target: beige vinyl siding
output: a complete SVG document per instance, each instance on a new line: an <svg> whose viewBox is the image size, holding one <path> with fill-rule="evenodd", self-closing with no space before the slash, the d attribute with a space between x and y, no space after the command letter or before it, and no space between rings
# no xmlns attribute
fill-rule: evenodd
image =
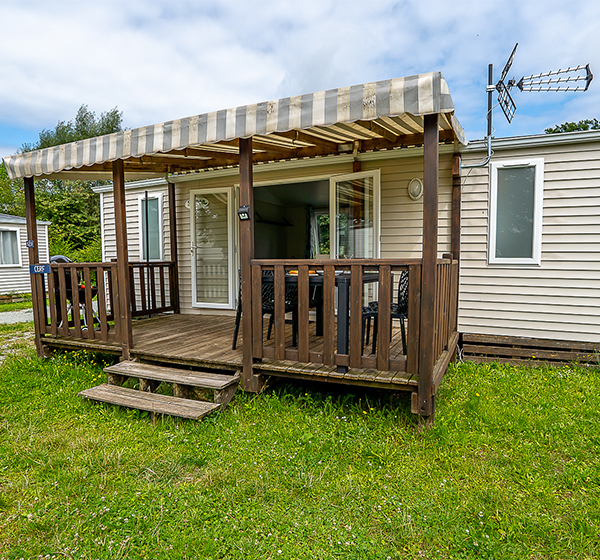
<svg viewBox="0 0 600 560"><path fill-rule="evenodd" d="M544 157L544 194L542 228L542 260L540 266L487 264L488 219L488 167L463 171L459 331L466 333L530 337L587 342L600 342L600 207L600 143L579 143L512 149L495 149L494 160ZM463 155L463 164L482 160L482 153Z"/></svg>
<svg viewBox="0 0 600 560"><path fill-rule="evenodd" d="M399 157L391 157L383 151L381 159L371 159L362 162L362 171L380 170L381 184L381 258L420 258L422 253L422 241L423 207L422 200L414 201L407 196L408 181L416 177L423 179L423 162L422 149L402 150ZM235 310L204 309L192 307L192 279L190 210L185 206L193 190L236 186L240 182L237 175L220 176L210 172L201 174L198 179L176 183L176 201L180 296L181 312L188 313L232 314ZM263 164L254 166L253 180L255 184L279 182L284 183L307 179L328 179L332 176L352 173L352 161L336 162L335 158L328 158L328 162L322 165L313 164L292 169L282 169L276 165ZM452 154L440 154L439 191L439 254L450 251L451 227L451 172ZM144 188L135 190L130 185L126 192L127 207L129 251L130 260L138 260L138 250L137 195L144 193ZM112 193L103 193L105 260L116 257L114 230L114 213ZM168 199L165 187L155 188L150 192L164 191L163 205L166 246L165 257L169 259L168 240Z"/></svg>
<svg viewBox="0 0 600 560"><path fill-rule="evenodd" d="M28 249L26 245L27 237L27 231L26 224L7 222L8 223L1 222L0 229L18 229L18 238L21 257L21 266L0 266L0 294L19 293L31 293L31 288L29 269L29 258ZM37 224L37 228L39 259L41 263L49 263L48 242L48 225Z"/></svg>

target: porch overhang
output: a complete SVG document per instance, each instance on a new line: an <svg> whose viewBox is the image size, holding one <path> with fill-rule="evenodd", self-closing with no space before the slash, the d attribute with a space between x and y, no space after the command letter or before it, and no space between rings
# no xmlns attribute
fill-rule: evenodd
<svg viewBox="0 0 600 560"><path fill-rule="evenodd" d="M360 153L422 145L424 141L424 116L432 114L439 114L439 138L442 143L457 141L466 145L463 129L454 114L455 108L446 82L440 71L413 76L336 89L218 111L143 127L4 158L4 162L10 178L36 177L69 179L110 180L113 176L113 161L122 160L126 180L149 178L239 165L239 139L252 137L253 163L298 159L346 153Z"/></svg>

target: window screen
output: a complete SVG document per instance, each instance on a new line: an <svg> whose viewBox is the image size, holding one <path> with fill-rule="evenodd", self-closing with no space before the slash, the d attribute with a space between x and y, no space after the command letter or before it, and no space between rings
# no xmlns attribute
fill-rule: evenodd
<svg viewBox="0 0 600 560"><path fill-rule="evenodd" d="M498 168L497 185L496 242L495 253L496 258L532 258L534 246L535 177L535 166L507 168Z"/></svg>
<svg viewBox="0 0 600 560"><path fill-rule="evenodd" d="M0 230L0 265L20 265L19 251L19 247L17 231L13 230Z"/></svg>
<svg viewBox="0 0 600 560"><path fill-rule="evenodd" d="M142 197L141 202L142 246L142 260L148 259L147 243L149 248L149 260L161 260L161 235L159 207L159 198L148 198L148 200ZM148 203L146 209L146 202Z"/></svg>

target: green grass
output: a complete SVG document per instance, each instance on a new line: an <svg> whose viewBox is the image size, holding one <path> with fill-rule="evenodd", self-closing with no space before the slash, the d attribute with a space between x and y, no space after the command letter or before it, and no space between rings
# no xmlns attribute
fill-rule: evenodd
<svg viewBox="0 0 600 560"><path fill-rule="evenodd" d="M32 302L30 299L25 301L19 302L10 303L0 302L0 312L14 311L32 308Z"/></svg>
<svg viewBox="0 0 600 560"><path fill-rule="evenodd" d="M325 387L291 384L277 385L259 397L239 393L225 410L198 423L165 419L153 425L147 414L81 402L76 393L102 380L102 361L94 362L84 355L63 354L46 361L37 360L29 346L0 363L0 558L161 558L451 559L518 559L597 558L600 554L600 371L596 368L517 368L505 366L464 364L452 368L439 391L435 428L419 433L405 397L389 397L361 391L333 393ZM19 332L13 325L0 327L0 336Z"/></svg>

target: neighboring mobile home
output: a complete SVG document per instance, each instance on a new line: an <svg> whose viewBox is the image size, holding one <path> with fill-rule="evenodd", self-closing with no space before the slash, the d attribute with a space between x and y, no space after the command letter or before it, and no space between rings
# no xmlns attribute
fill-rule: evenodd
<svg viewBox="0 0 600 560"><path fill-rule="evenodd" d="M533 358L554 361L597 361L600 342L600 131L579 132L498 139L494 140L492 161L483 167L463 170L461 225L459 331L462 335L466 357L477 360L508 359L515 361ZM463 165L484 160L486 154L484 142L474 142L461 149Z"/></svg>
<svg viewBox="0 0 600 560"><path fill-rule="evenodd" d="M0 295L31 293L28 250L26 245L27 239L26 218L0 213ZM37 220L37 235L40 259L47 263L49 258L48 245L48 228L50 222Z"/></svg>
<svg viewBox="0 0 600 560"><path fill-rule="evenodd" d="M256 104L182 119L5 158L10 178L24 177L28 218L35 219L34 177L113 179L113 192L102 192L104 263L53 264L48 273L34 275L37 352L56 347L94 349L154 363L192 365L197 369L239 372L245 390L259 391L266 376L280 376L412 392L412 411L426 418L433 418L436 392L457 345L458 260L460 229L460 173L458 147L465 141L446 82L437 72ZM231 350L238 294L243 302L242 345ZM98 294L96 319L89 301ZM125 180L146 179L146 183L125 186ZM135 322L132 318L172 313ZM365 344L371 326L378 332ZM43 304L45 289L49 298L48 312Z"/></svg>

